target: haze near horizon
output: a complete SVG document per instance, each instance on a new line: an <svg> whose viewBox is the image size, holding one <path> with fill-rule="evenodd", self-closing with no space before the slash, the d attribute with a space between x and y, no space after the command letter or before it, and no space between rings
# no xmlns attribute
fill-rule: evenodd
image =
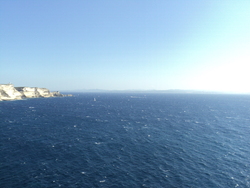
<svg viewBox="0 0 250 188"><path fill-rule="evenodd" d="M250 1L244 0L235 1L231 0L206 0L202 1L196 0L187 1L183 0L175 1L165 0L147 1L137 0L79 1L75 0L69 1L64 0L44 1L39 0L9 1L0 0L0 84L12 83L16 86L28 86L45 87L51 90L69 90L92 89L119 90L166 90L173 89L235 92L239 93L250 92L249 80L250 54Z"/></svg>

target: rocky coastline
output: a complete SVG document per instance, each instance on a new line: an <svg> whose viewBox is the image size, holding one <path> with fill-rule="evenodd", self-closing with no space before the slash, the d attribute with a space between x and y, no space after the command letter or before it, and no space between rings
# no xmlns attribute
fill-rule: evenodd
<svg viewBox="0 0 250 188"><path fill-rule="evenodd" d="M19 100L27 98L39 98L58 97L63 97L72 96L71 94L67 94L67 95L62 94L58 91L54 92L49 92L51 91L46 88L30 87L14 87L14 85L12 84L0 84L0 101Z"/></svg>

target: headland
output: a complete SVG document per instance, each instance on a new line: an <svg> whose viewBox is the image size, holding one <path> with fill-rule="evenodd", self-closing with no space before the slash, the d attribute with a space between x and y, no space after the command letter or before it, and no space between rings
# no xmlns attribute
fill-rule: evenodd
<svg viewBox="0 0 250 188"><path fill-rule="evenodd" d="M19 100L27 98L38 98L57 97L61 97L72 96L71 94L67 94L67 95L62 94L58 91L52 92L46 88L32 87L14 87L14 85L12 84L0 84L0 101Z"/></svg>

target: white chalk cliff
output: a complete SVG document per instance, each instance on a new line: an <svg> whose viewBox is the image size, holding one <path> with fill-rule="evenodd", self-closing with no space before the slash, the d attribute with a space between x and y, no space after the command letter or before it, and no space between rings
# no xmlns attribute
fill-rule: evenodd
<svg viewBox="0 0 250 188"><path fill-rule="evenodd" d="M14 87L14 85L12 84L0 84L0 101L11 100L19 100L25 98L30 98L49 97L56 97L73 96L71 95L64 95L57 91L55 92L51 92L47 89L46 88L30 87Z"/></svg>

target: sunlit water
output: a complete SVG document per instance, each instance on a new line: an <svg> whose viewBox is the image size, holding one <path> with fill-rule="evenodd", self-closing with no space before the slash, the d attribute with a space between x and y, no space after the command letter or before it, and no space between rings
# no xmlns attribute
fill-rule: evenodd
<svg viewBox="0 0 250 188"><path fill-rule="evenodd" d="M176 95L170 94L77 94L73 97L31 99L19 101L10 101L0 102L0 187L6 188L43 187L106 187L110 188L121 187L150 187L154 188L173 187L250 187L250 96L245 95L205 95L183 94Z"/></svg>

